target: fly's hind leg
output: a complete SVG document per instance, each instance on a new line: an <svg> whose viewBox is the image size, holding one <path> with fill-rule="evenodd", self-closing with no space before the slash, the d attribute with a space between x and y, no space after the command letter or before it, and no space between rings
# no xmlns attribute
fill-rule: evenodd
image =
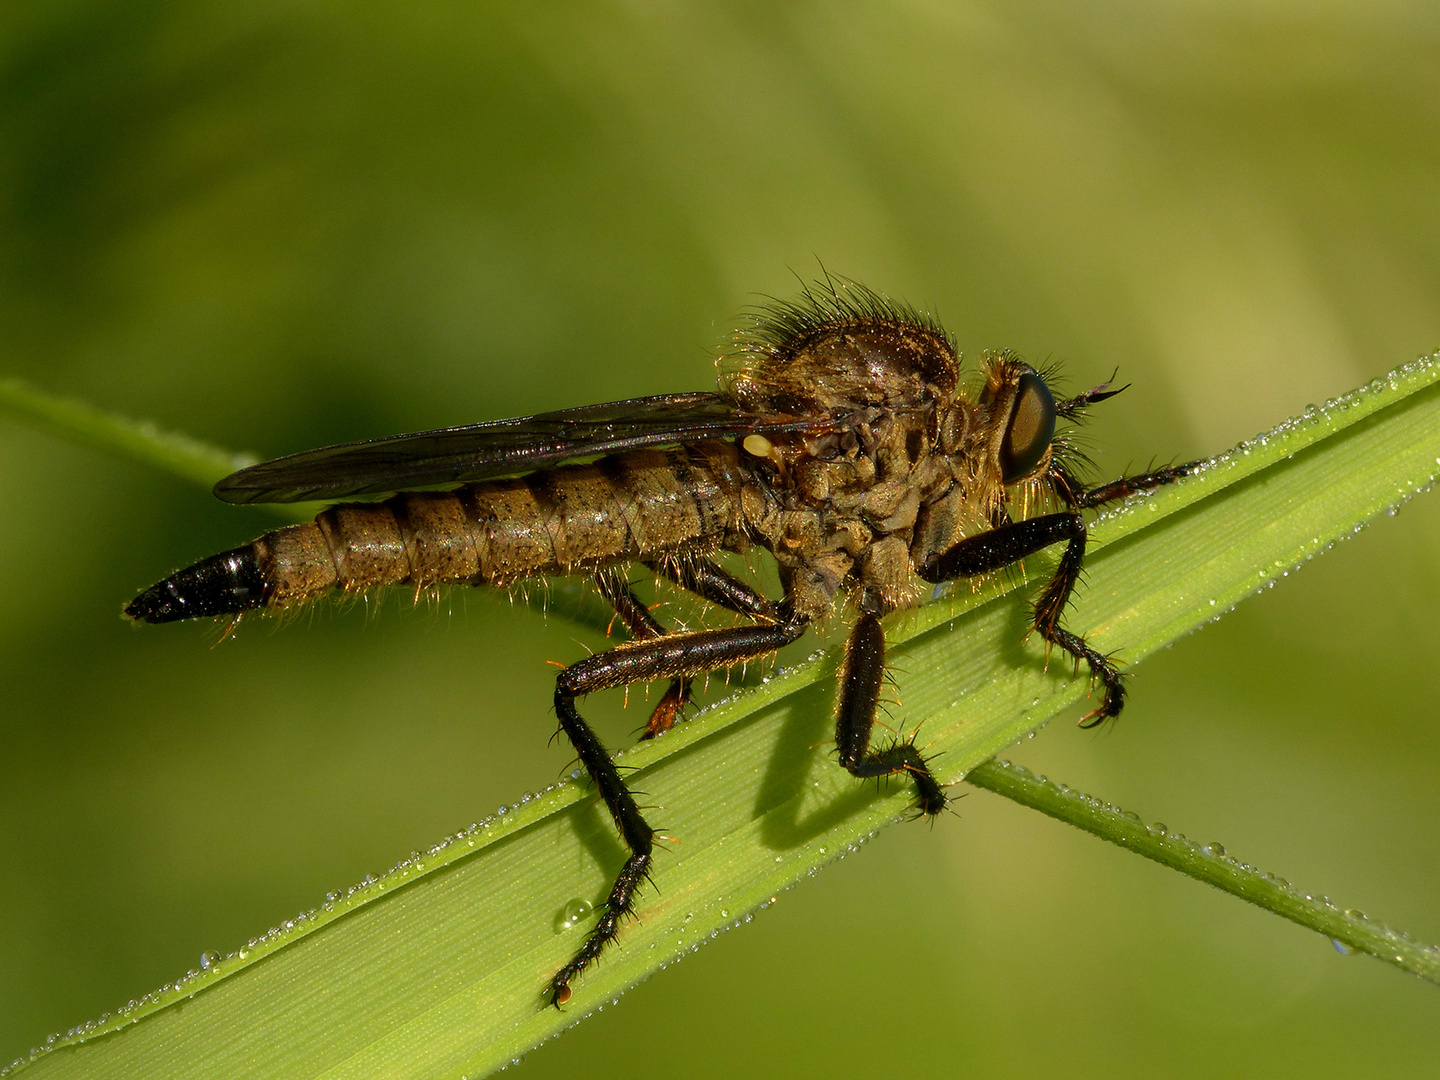
<svg viewBox="0 0 1440 1080"><path fill-rule="evenodd" d="M912 741L898 740L884 749L871 750L870 743L884 670L884 635L879 619L872 612L861 615L849 637L839 677L840 687L835 732L840 764L856 777L866 778L905 773L913 780L917 795L917 807L923 815L930 816L944 810L947 800L941 787L930 772L926 761Z"/></svg>
<svg viewBox="0 0 1440 1080"><path fill-rule="evenodd" d="M646 563L653 571L709 602L740 614L768 621L775 621L779 618L773 604L706 558L690 557L679 561L669 560ZM602 595L613 607L635 640L652 640L668 633L645 605L635 596L619 573L609 570L596 574L596 583ZM641 736L641 741L652 739L669 730L679 718L682 709L691 702L692 680L687 677L672 680L654 710Z"/></svg>
<svg viewBox="0 0 1440 1080"><path fill-rule="evenodd" d="M658 574L711 603L737 613L766 621L775 621L781 617L776 606L710 560L697 557L689 557L677 562L666 560L647 564Z"/></svg>
<svg viewBox="0 0 1440 1080"><path fill-rule="evenodd" d="M673 634L627 643L589 657L563 670L556 679L555 706L559 721L631 853L614 882L600 917L572 959L554 975L549 987L549 1002L558 1007L571 997L570 982L615 939L621 917L632 913L638 884L649 875L655 835L602 743L576 709L575 698L592 692L655 679L684 679L737 663L759 659L798 639L806 629L804 620L792 617L772 624Z"/></svg>
<svg viewBox="0 0 1440 1080"><path fill-rule="evenodd" d="M1101 703L1079 721L1081 727L1091 727L1120 714L1124 706L1125 692L1123 677L1110 658L1094 649L1081 637L1060 626L1060 619L1081 573L1087 536L1085 522L1079 513L1071 512L1046 515L1011 524L962 540L949 549L932 557L918 570L922 579L934 583L983 574L1002 568L1056 543L1067 543L1055 573L1034 604L1032 626L1049 645L1057 645L1075 658L1086 662L1093 677L1102 683L1104 691Z"/></svg>
<svg viewBox="0 0 1440 1080"><path fill-rule="evenodd" d="M668 631L654 616L647 606L636 597L621 574L613 569L595 574L595 581L600 593L614 609L635 641L653 640L664 636ZM691 702L691 678L683 677L671 680L665 693L657 703L640 737L641 741L650 740L669 730L678 719L683 708Z"/></svg>

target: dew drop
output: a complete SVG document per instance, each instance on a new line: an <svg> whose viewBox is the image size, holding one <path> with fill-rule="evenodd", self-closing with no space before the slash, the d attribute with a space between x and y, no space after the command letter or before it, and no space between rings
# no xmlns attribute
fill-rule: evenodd
<svg viewBox="0 0 1440 1080"><path fill-rule="evenodd" d="M1226 853L1225 849L1219 842L1213 842L1202 847L1204 853L1216 858L1226 858Z"/></svg>
<svg viewBox="0 0 1440 1080"><path fill-rule="evenodd" d="M207 950L201 953L200 962L200 966L202 970L209 970L221 961L220 953L212 950Z"/></svg>
<svg viewBox="0 0 1440 1080"><path fill-rule="evenodd" d="M1337 952L1345 956L1353 955L1354 951L1344 943L1338 939L1331 939L1331 943Z"/></svg>
<svg viewBox="0 0 1440 1080"><path fill-rule="evenodd" d="M1157 837L1163 837L1167 835L1168 831L1167 826L1163 823L1157 822L1146 828L1149 835Z"/></svg>
<svg viewBox="0 0 1440 1080"><path fill-rule="evenodd" d="M557 915L555 921L555 928L557 933L562 933L574 928L588 916L593 910L593 905L582 898L574 898L568 902Z"/></svg>

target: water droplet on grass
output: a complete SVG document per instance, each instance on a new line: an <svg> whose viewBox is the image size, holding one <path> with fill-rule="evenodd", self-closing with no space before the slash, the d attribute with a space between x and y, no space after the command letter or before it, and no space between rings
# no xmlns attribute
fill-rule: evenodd
<svg viewBox="0 0 1440 1080"><path fill-rule="evenodd" d="M575 898L568 902L562 910L556 917L555 924L556 932L561 933L574 928L593 911L593 905L581 898Z"/></svg>

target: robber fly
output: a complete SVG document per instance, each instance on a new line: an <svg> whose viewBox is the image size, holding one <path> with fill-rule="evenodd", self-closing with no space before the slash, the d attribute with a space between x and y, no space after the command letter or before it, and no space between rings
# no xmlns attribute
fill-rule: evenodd
<svg viewBox="0 0 1440 1080"><path fill-rule="evenodd" d="M1114 663L1060 623L1081 569L1087 534L1081 512L1171 482L1193 468L1185 464L1085 489L1056 420L1078 421L1086 408L1119 392L1104 385L1057 403L1042 374L1007 351L984 356L978 387L962 387L955 344L933 319L849 281L827 278L792 301L764 308L741 338L718 391L659 396L324 448L254 465L217 483L215 495L230 503L389 498L335 503L310 522L275 530L242 547L200 561L146 590L124 609L129 618L150 623L294 608L331 591L460 583L503 587L540 575L590 576L633 639L561 670L553 697L558 720L629 850L595 926L547 988L550 1004L564 1005L574 980L613 940L652 864L655 835L606 749L576 708L577 697L638 682L670 680L642 736L650 739L671 727L690 698L692 681L708 672L765 657L802 637L808 626L842 609L855 615L839 673L835 736L839 764L860 779L901 775L914 785L918 813L933 817L948 800L913 739L871 743L885 660L883 615L915 604L936 583L989 574L1054 544L1066 545L1056 571L1033 605L1033 631L1087 667L1104 692L1084 727L1121 713L1126 688ZM745 620L734 628L678 631L666 628L631 590L625 570L635 563ZM772 600L722 569L711 557L757 546L778 563L783 596Z"/></svg>

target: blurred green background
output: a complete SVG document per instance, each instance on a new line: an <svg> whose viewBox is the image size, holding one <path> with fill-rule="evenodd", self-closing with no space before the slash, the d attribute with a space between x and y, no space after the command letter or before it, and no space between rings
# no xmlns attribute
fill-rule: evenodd
<svg viewBox="0 0 1440 1080"><path fill-rule="evenodd" d="M229 447L273 455L334 441L711 385L713 351L758 292L787 296L820 265L936 311L967 352L1002 346L1064 364L1075 386L1120 374L1135 385L1088 429L1104 472L1214 452L1440 344L1440 9L1429 3L567 3L499 11L475 4L217 4L11 0L0 13L0 372ZM548 745L551 660L582 656L579 632L484 594L455 595L436 608L325 609L286 627L251 625L218 648L208 626L136 631L119 620L120 605L163 573L270 528L274 518L0 419L0 762L0 1061L194 968L203 949L225 950L556 777L571 755ZM933 828L899 828L527 1059L524 1076L737 1075L1408 1076L1440 1069L1440 990L982 792ZM1434 612L1440 609L1440 499L1428 496L1136 671L1126 718L1098 736L1059 722L1015 758L1429 939L1440 940L1440 815ZM640 718L611 708L604 734L619 744Z"/></svg>

